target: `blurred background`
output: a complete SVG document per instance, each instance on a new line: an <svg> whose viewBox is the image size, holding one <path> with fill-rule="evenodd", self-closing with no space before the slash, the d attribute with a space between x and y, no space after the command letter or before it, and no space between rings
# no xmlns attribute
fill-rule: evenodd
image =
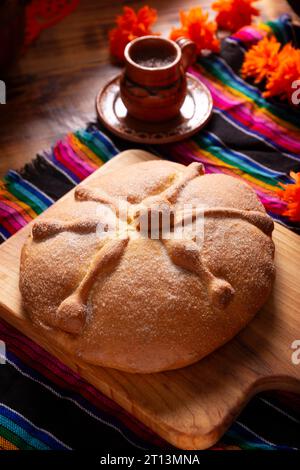
<svg viewBox="0 0 300 470"><path fill-rule="evenodd" d="M120 13L124 5L129 5L137 9L146 3L158 10L159 18L155 28L162 33L169 31L171 25L178 23L178 10L196 5L208 8L212 0L153 0L146 2L137 1L89 0L0 0L0 79L5 80L7 89L7 104L0 110L0 177L10 168L18 168L28 161L40 150L47 147L70 130L84 125L90 120L95 119L94 100L99 88L119 69L110 62L107 36L109 31L113 26L116 15ZM257 3L261 10L263 17L274 18L283 13L291 13L295 21L300 20L296 12L300 10L300 0L262 0Z"/></svg>

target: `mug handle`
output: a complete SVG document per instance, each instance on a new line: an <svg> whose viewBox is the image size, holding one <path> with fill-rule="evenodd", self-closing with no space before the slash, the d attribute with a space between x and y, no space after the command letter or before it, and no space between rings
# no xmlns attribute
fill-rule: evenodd
<svg viewBox="0 0 300 470"><path fill-rule="evenodd" d="M194 41L184 37L180 37L175 40L177 44L181 49L182 53L182 57L181 62L184 69L186 71L188 67L195 63L197 56L197 47Z"/></svg>

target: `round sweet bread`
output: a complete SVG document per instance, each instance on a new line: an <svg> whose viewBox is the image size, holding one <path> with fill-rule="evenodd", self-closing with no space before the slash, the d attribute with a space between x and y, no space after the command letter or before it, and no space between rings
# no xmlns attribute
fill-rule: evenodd
<svg viewBox="0 0 300 470"><path fill-rule="evenodd" d="M130 165L125 169L94 177L90 182L81 184L62 201L53 206L33 224L31 234L22 250L20 274L20 288L25 309L34 323L44 330L53 329L63 336L72 353L88 363L139 373L149 373L183 367L197 361L227 342L245 326L262 306L270 293L274 277L274 247L271 237L273 223L252 189L239 179L220 174L204 175L201 163L193 163L187 167L173 162L157 160ZM168 231L162 225L162 213L170 216ZM146 232L142 228L142 220L148 223ZM199 214L201 223L194 229ZM153 214L159 214L158 219L151 218ZM182 232L183 225L190 229ZM153 232L155 220L158 224ZM185 218L187 207L189 217Z"/></svg>

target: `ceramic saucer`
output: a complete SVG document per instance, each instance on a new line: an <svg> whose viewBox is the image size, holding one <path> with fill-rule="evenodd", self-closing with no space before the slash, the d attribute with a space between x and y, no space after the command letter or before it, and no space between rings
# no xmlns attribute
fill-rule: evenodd
<svg viewBox="0 0 300 470"><path fill-rule="evenodd" d="M210 117L212 112L213 102L210 92L205 85L196 78L187 73L187 80L188 86L186 98L181 108L180 114L174 119L168 121L157 123L150 123L138 120L129 115L121 99L119 85L120 79L120 75L114 78L101 89L96 100L96 107L99 119L111 132L124 139L139 143L156 144L170 143L182 140L192 135L204 126Z"/></svg>

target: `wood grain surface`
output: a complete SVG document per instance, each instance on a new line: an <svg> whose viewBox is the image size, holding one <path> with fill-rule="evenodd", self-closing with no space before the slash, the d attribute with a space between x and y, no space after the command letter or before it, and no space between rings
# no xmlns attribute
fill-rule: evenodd
<svg viewBox="0 0 300 470"><path fill-rule="evenodd" d="M45 31L11 70L5 79L7 83L7 104L0 108L0 178L11 168L18 169L33 158L37 153L49 147L68 132L84 126L87 122L96 118L94 106L95 96L108 79L118 73L119 69L111 64L108 50L107 33L113 25L115 16L120 12L123 5L128 4L136 8L148 3L158 10L159 18L155 29L165 34L178 22L178 12L180 8L188 8L195 5L200 5L207 9L213 0L152 0L148 2L142 1L81 0L77 10L57 25ZM285 0L260 0L258 4L263 18L267 14L276 17L278 12L289 12L290 8Z"/></svg>
<svg viewBox="0 0 300 470"><path fill-rule="evenodd" d="M281 226L275 224L274 238L276 249L276 280L272 294L267 304L249 325L236 337L226 345L196 364L179 370L148 375L128 374L110 369L90 366L69 355L65 350L65 346L56 333L43 333L33 326L22 309L18 286L20 249L30 230L30 225L26 227L0 246L0 316L61 360L92 384L123 407L172 444L182 449L204 449L214 444L222 435L250 398L257 392L270 389L280 389L300 392L300 365L292 364L293 340L300 339L300 289L299 280L300 250L299 237ZM97 171L101 173L113 170L140 161L158 158L139 150L129 150L114 158ZM62 204L67 195L56 204ZM95 173L88 178L95 178Z"/></svg>

